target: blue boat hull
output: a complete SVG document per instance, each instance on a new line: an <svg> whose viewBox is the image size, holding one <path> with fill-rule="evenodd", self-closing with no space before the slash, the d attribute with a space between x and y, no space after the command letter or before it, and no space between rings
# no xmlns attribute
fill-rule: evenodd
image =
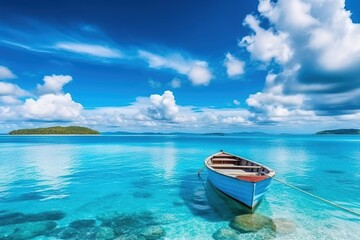
<svg viewBox="0 0 360 240"><path fill-rule="evenodd" d="M208 178L211 183L219 190L225 194L238 201L253 210L260 202L268 188L271 182L272 178L270 177L261 181L257 182L253 182L245 181L218 173L207 167L208 171Z"/></svg>

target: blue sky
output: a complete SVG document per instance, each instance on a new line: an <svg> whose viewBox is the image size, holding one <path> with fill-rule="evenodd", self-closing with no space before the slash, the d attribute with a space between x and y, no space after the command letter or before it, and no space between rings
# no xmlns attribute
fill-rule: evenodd
<svg viewBox="0 0 360 240"><path fill-rule="evenodd" d="M160 132L233 132L249 131L309 133L328 128L358 127L360 116L360 25L360 4L356 1L333 0L223 1L106 1L59 1L55 3L47 1L0 1L0 128L0 132L26 127L62 125L84 125L103 131Z"/></svg>

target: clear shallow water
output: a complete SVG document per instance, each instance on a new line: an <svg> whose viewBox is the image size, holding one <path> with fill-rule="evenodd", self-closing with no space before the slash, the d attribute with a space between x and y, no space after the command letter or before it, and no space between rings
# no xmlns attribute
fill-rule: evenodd
<svg viewBox="0 0 360 240"><path fill-rule="evenodd" d="M49 211L65 215L52 220L56 221L58 232L75 220L94 219L97 226L105 225L101 216L115 213L125 219L121 224L129 226L124 238L130 234L141 236L141 231L149 226L157 226L161 233L152 237L161 236L166 239L211 239L220 228L229 229L229 223L235 216L243 213L242 207L216 191L206 182L206 170L202 174L202 178L198 179L197 172L203 165L203 160L209 155L221 149L254 160L270 167L277 171L277 177L302 189L360 213L360 136L274 136L270 135L250 136L120 136L104 135L100 136L0 136L0 236L4 237L14 232L15 227L24 228L25 222ZM239 233L237 239L357 239L360 235L360 218L300 193L273 180L271 187L256 212L276 222L277 230L265 228L253 233ZM60 235L52 234L48 231L45 237L35 233L33 239L58 239ZM74 234L69 238L93 239L90 233L86 237ZM142 223L135 223L130 219L143 219ZM14 216L15 212L22 213L21 218ZM81 231L94 231L92 227Z"/></svg>

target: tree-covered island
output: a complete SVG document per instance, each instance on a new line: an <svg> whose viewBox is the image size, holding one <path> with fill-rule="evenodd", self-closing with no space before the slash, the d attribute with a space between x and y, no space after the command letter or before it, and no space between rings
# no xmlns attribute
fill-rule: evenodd
<svg viewBox="0 0 360 240"><path fill-rule="evenodd" d="M351 135L356 134L354 135L359 134L360 134L360 129L338 129L334 130L326 130L315 133L317 134L321 134L319 135L324 134L322 135L327 134L353 134Z"/></svg>
<svg viewBox="0 0 360 240"><path fill-rule="evenodd" d="M74 126L63 127L59 126L55 126L55 127L42 128L24 129L16 130L9 132L9 135L65 135L69 134L80 135L99 134L99 132L95 130L86 127Z"/></svg>

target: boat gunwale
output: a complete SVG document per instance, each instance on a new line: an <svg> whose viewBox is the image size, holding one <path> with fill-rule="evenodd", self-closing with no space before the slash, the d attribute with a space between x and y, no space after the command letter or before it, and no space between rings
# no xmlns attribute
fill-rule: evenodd
<svg viewBox="0 0 360 240"><path fill-rule="evenodd" d="M226 152L222 151L220 151L206 158L204 162L205 162L205 166L210 170L221 175L234 179L238 181L252 183L258 183L256 182L252 182L240 179L237 178L226 174L221 172L217 171L209 164L208 163L211 159L213 157L217 155L217 154L224 153L235 157L240 158L249 162L257 164L265 168L270 172L265 175L272 179L275 175L275 171L270 168L269 168L266 166L251 160ZM265 179L262 180L258 182L261 182L267 180Z"/></svg>

